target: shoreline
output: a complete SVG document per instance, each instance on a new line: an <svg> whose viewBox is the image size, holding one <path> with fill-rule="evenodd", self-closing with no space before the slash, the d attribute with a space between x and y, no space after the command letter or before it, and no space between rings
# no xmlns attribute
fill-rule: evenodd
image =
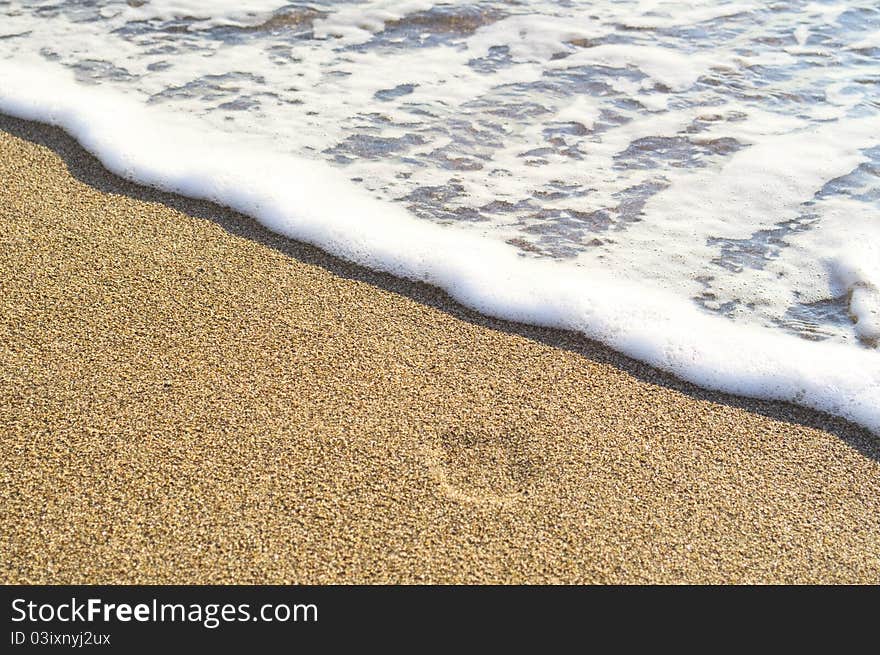
<svg viewBox="0 0 880 655"><path fill-rule="evenodd" d="M706 389L758 399L782 401L837 415L880 435L880 401L877 382L878 354L851 344L803 339L779 330L737 324L699 308L688 298L581 267L570 267L561 279L557 262L521 256L506 243L416 218L399 204L379 200L347 179L345 173L325 162L255 150L229 135L193 132L170 116L160 119L121 95L85 92L64 75L54 77L51 84L32 85L39 71L0 71L4 90L0 112L60 127L100 161L107 170L142 185L212 202L249 216L281 236L316 247L346 262L435 286L457 302L483 314L505 320L579 333L616 351ZM224 162L218 166L216 153L223 153ZM871 282L852 279L849 286ZM295 221L289 208L298 208ZM840 263L843 268L860 265Z"/></svg>
<svg viewBox="0 0 880 655"><path fill-rule="evenodd" d="M247 217L217 206L138 186L114 176L58 129L0 116L0 205L6 218L2 260L2 448L9 471L3 486L4 582L79 582L875 582L880 566L880 446L865 429L805 408L701 390L572 333L488 319L455 303L440 290L358 267L269 232Z"/></svg>

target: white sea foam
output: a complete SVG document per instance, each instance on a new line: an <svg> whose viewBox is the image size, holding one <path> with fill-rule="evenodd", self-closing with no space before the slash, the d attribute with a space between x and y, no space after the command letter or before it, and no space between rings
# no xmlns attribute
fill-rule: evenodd
<svg viewBox="0 0 880 655"><path fill-rule="evenodd" d="M722 66L723 64L710 55L680 53L665 47L606 44L582 50L564 59L554 61L550 66L557 69L594 64L599 64L616 68L631 66L638 69L656 81L674 91L682 91L691 87L712 66Z"/></svg>
<svg viewBox="0 0 880 655"><path fill-rule="evenodd" d="M355 3L347 5L340 3L329 16L316 21L314 28L316 37L321 38L331 37L349 45L361 43L370 39L374 33L381 31L387 22L402 18L408 14L429 9L435 4L430 0L379 0L370 2Z"/></svg>
<svg viewBox="0 0 880 655"><path fill-rule="evenodd" d="M101 8L102 16L106 18L124 17L128 21L170 20L190 18L195 19L191 25L191 29L198 30L221 26L247 26L256 24L264 20L283 4L275 0L249 0L245 3L233 2L215 2L207 3L202 0L165 0L161 2L143 2L109 3Z"/></svg>
<svg viewBox="0 0 880 655"><path fill-rule="evenodd" d="M880 12L869 2L758 8L740 3L679 2L581 3L455 3L434 8L432 2L319 2L307 8L276 3L206 5L180 0L172 2L77 4L9 3L0 18L0 112L62 126L114 172L142 183L223 204L256 217L269 228L365 266L437 285L471 308L511 320L575 330L701 386L754 397L786 400L833 413L880 432L880 225L878 62L869 55L872 26L880 26Z"/></svg>

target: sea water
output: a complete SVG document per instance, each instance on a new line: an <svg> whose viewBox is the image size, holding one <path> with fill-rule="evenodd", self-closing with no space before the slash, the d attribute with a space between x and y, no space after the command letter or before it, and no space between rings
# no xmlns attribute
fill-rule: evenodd
<svg viewBox="0 0 880 655"><path fill-rule="evenodd" d="M545 1L434 2L426 0L200 2L196 0L0 1L0 111L64 127L113 172L144 184L215 201L254 216L269 228L365 266L437 285L470 307L494 316L577 331L701 386L749 396L786 400L843 416L880 433L880 7L876 0L741 2L636 0L627 2Z"/></svg>

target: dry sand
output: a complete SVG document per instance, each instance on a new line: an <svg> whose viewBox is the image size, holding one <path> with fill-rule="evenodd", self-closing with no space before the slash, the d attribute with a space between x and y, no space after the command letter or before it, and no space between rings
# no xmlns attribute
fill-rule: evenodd
<svg viewBox="0 0 880 655"><path fill-rule="evenodd" d="M456 305L438 291L363 270L268 233L246 218L221 208L144 189L109 175L70 139L54 129L2 118L0 139L0 423L3 462L0 522L3 582L67 583L270 582L623 582L880 581L880 450L874 437L840 420L781 404L749 401L698 390L576 336L486 319Z"/></svg>

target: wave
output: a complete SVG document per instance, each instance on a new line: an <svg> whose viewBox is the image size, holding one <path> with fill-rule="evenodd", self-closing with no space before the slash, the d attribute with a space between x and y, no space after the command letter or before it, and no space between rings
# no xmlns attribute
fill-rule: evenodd
<svg viewBox="0 0 880 655"><path fill-rule="evenodd" d="M786 401L837 415L880 433L880 353L833 342L814 342L706 313L681 296L591 270L572 268L559 261L524 257L508 245L463 228L419 220L404 207L382 200L350 180L343 171L325 162L266 151L245 139L209 130L201 131L180 116L101 87L87 87L75 82L69 74L4 60L0 64L0 112L63 128L116 175L170 192L214 202L252 216L270 230L313 245L356 264L440 287L457 301L484 314L513 321L579 332L616 350L704 388L750 397ZM841 273L859 280L859 270L849 269Z"/></svg>

